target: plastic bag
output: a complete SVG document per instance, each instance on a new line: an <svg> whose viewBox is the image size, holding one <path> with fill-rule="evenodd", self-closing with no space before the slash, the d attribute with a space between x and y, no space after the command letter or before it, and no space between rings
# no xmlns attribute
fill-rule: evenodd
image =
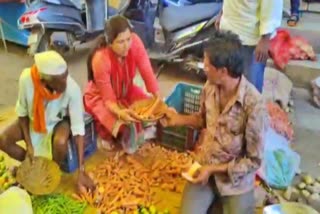
<svg viewBox="0 0 320 214"><path fill-rule="evenodd" d="M311 45L302 37L297 36L291 37L290 32L281 28L280 30L277 30L277 35L271 40L269 52L271 57L273 60L275 65L277 69L283 70L290 60L316 60L316 56L314 51Z"/></svg>
<svg viewBox="0 0 320 214"><path fill-rule="evenodd" d="M270 127L265 136L265 141L264 158L261 166L257 173L259 177L265 181L270 187L278 189L284 189L291 185L291 183L296 173L299 169L300 163L300 156L290 148L288 143L286 139L277 133Z"/></svg>
<svg viewBox="0 0 320 214"><path fill-rule="evenodd" d="M271 40L270 47L270 53L271 57L273 60L275 65L278 69L283 70L288 63L290 59L290 53L289 51L291 47L290 39L290 35L288 31L282 30L278 30L277 33L276 37L275 37Z"/></svg>
<svg viewBox="0 0 320 214"><path fill-rule="evenodd" d="M20 188L16 187L12 187L0 195L0 213L3 214L33 214L32 205L31 199L28 193L24 190Z"/></svg>

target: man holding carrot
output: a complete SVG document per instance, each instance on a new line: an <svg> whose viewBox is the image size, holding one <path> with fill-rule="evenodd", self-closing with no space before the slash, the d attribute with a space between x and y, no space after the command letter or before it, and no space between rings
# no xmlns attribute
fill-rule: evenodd
<svg viewBox="0 0 320 214"><path fill-rule="evenodd" d="M189 181L184 190L180 214L206 214L218 197L222 199L224 214L254 214L254 190L255 173L262 161L264 132L268 124L266 110L261 96L255 87L243 76L244 66L241 41L238 36L230 32L216 32L205 47L204 56L204 68L207 76L207 80L202 92L200 112L192 115L180 115L172 111L168 111L165 118L161 121L164 126L189 126L200 129L206 128L204 140L199 143L195 152L195 159L202 165Z"/></svg>
<svg viewBox="0 0 320 214"><path fill-rule="evenodd" d="M30 68L24 70L21 75L19 81L19 92L16 107L16 111L18 119L3 131L0 135L0 149L16 160L22 161L26 158L32 160L34 156L40 156L52 159L60 165L66 159L69 137L71 133L75 138L78 150L79 168L78 185L79 189L87 188L92 189L95 187L92 181L87 175L84 169L84 138L85 130L82 99L80 88L68 73L67 65L65 61L59 54L54 51L40 53L35 55L35 64ZM19 140L24 140L26 144L26 150L16 144Z"/></svg>

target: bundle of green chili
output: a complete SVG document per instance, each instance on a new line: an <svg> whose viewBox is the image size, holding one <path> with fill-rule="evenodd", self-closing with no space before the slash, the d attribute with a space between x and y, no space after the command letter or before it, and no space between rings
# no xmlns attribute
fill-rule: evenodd
<svg viewBox="0 0 320 214"><path fill-rule="evenodd" d="M87 206L85 203L79 202L74 200L67 196L60 194L52 194L54 195L38 196L33 196L32 199L32 203L34 214L83 214Z"/></svg>

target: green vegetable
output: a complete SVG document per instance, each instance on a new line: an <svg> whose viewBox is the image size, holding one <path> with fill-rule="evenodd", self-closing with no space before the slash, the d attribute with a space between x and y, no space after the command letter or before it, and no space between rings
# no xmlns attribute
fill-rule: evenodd
<svg viewBox="0 0 320 214"><path fill-rule="evenodd" d="M165 209L164 212L164 214L170 214L169 210L167 209Z"/></svg>
<svg viewBox="0 0 320 214"><path fill-rule="evenodd" d="M136 214L169 214L171 213L167 210L169 209L167 209L162 212L157 209L156 206L152 205L148 207L148 206L139 205L139 209L133 213Z"/></svg>
<svg viewBox="0 0 320 214"><path fill-rule="evenodd" d="M87 205L83 203L79 202L76 201L67 196L60 194L52 194L54 195L38 196L33 196L32 199L32 203L34 214L83 214L85 209Z"/></svg>
<svg viewBox="0 0 320 214"><path fill-rule="evenodd" d="M157 211L155 206L151 206L150 205L149 210L151 214L155 214Z"/></svg>

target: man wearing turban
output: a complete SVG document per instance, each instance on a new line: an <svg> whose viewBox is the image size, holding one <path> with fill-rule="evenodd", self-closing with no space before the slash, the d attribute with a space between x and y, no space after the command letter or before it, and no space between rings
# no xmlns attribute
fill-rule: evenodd
<svg viewBox="0 0 320 214"><path fill-rule="evenodd" d="M85 130L83 104L81 90L75 81L68 73L67 65L64 59L55 51L49 51L36 54L34 58L35 62L33 66L24 70L21 74L19 81L19 92L16 107L16 112L18 119L5 129L0 135L0 149L16 160L23 161L26 157L32 160L34 156L40 156L52 159L60 165L66 159L69 137L72 134L77 145L79 166L78 188L83 189L83 187L91 189L94 188L94 184L85 172L84 165L84 140ZM16 143L21 140L26 141L26 150L21 147Z"/></svg>

